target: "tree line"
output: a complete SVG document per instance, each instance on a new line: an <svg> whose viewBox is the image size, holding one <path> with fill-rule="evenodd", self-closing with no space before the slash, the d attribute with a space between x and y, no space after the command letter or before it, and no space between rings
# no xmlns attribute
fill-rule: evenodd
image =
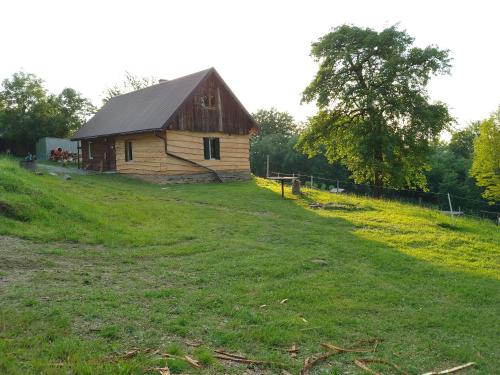
<svg viewBox="0 0 500 375"><path fill-rule="evenodd" d="M376 196L381 196L384 188L429 189L436 192L451 193L473 200L483 198L493 202L500 201L500 109L489 117L458 131L453 131L454 120L443 102L431 102L427 90L428 84L432 77L449 73L451 68L450 51L431 46L421 48L414 45L414 39L405 31L393 26L380 31L342 24L312 44L311 55L318 64L318 71L311 82L302 92L302 102L316 102L317 113L302 124L297 123L290 114L273 109L261 109L253 114L260 126L260 133L252 136L250 152L251 168L256 175L265 175L266 157L270 156L271 168L282 173L300 173L342 180L350 179L359 184L368 184ZM58 94L51 94L44 87L41 79L32 74L20 72L2 82L0 93L0 151L8 149L19 155L32 150L37 139L44 136L67 137L80 127L97 108L73 88L67 88ZM124 82L107 89L104 94L103 104L115 96L153 84L156 79L136 77L127 72ZM448 143L440 140L443 131L452 132L452 138Z"/></svg>

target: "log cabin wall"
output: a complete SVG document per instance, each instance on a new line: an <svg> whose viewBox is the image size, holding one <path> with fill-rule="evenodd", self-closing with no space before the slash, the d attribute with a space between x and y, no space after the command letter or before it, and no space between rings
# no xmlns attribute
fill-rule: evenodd
<svg viewBox="0 0 500 375"><path fill-rule="evenodd" d="M168 152L208 167L216 171L241 171L250 172L249 157L249 135L240 135L211 132L207 133L180 131L166 131ZM171 156L167 155L167 173L172 175L183 174L206 173L206 169L195 166ZM220 160L205 160L203 137L214 138L219 138L220 146Z"/></svg>
<svg viewBox="0 0 500 375"><path fill-rule="evenodd" d="M237 171L250 172L249 157L249 135L238 135L213 132L209 133L180 131L168 131L162 134L166 139L168 152L212 169L216 171ZM121 173L178 175L207 173L207 169L165 154L165 141L152 133L143 133L143 134L116 136L116 170ZM205 160L203 137L219 138L220 146L220 160ZM125 144L128 140L132 142L133 161L126 161L125 150Z"/></svg>
<svg viewBox="0 0 500 375"><path fill-rule="evenodd" d="M143 134L125 135L116 136L116 163L117 171L121 173L146 174L166 174L167 170L167 155L165 154L164 141L152 133L141 133ZM129 140L132 144L132 148L133 160L126 161L125 149L126 150L125 144Z"/></svg>
<svg viewBox="0 0 500 375"><path fill-rule="evenodd" d="M115 142L114 137L99 137L101 138L85 139L81 140L81 149L82 165L84 169L99 171L113 171L116 169L115 146ZM91 154L89 156L89 149ZM88 148L90 143L90 149Z"/></svg>

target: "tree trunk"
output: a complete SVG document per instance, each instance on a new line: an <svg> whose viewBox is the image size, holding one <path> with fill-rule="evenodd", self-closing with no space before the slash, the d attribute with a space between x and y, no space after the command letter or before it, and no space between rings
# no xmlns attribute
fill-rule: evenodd
<svg viewBox="0 0 500 375"><path fill-rule="evenodd" d="M382 172L378 171L376 172L375 173L375 178L372 187L374 198L378 199L382 197L383 187L383 183Z"/></svg>

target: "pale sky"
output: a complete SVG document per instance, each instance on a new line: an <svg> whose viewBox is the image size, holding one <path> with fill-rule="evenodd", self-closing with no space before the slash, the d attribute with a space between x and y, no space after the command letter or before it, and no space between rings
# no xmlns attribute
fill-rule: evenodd
<svg viewBox="0 0 500 375"><path fill-rule="evenodd" d="M315 105L300 105L300 94L311 80L318 67L309 55L311 43L338 25L347 23L379 30L397 23L416 39L415 44L422 47L431 44L451 50L453 67L451 76L435 78L430 85L431 98L448 104L460 128L473 120L485 118L500 105L500 1L469 1L402 1L312 1L216 1L151 1L147 0L127 1L70 1L50 1L0 0L0 31L1 39L0 80L21 69L41 77L50 91L59 93L66 86L73 87L99 105L105 88L122 81L126 70L136 75L171 79L214 66L249 111L273 107L287 111L301 121L315 113Z"/></svg>

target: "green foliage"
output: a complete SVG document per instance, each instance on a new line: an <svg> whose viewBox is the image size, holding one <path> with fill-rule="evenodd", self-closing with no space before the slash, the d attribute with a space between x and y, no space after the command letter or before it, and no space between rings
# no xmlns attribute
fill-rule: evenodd
<svg viewBox="0 0 500 375"><path fill-rule="evenodd" d="M261 369L269 373L299 373L304 359L321 350L320 343L329 342L346 347L359 347L359 339L380 338L376 356L395 363L413 375L470 361L477 362L476 373L493 374L499 367L500 351L496 329L500 291L498 259L500 232L490 223L460 218L452 227L449 218L435 211L393 202L304 189L305 197L293 197L287 187L285 200L281 198L279 185L262 179L241 183L179 185L163 187L113 175L73 176L72 181L45 174L39 177L17 167L16 161L0 159L0 169L1 199L12 206L21 203L29 207L30 221L22 222L0 215L0 269L2 288L0 303L0 374L143 374L146 368L164 367L166 359L152 353L152 349L189 355L203 362L202 374L242 374L249 369L210 357L217 348L284 365ZM359 353L334 358L340 373L356 373L352 362ZM198 373L184 362L168 360L172 371ZM309 209L311 201L360 209ZM294 343L300 346L299 358L293 361L286 350ZM205 353L183 343L202 340ZM141 351L137 356L122 357L135 347ZM173 290L165 294L146 293L153 290Z"/></svg>
<svg viewBox="0 0 500 375"><path fill-rule="evenodd" d="M281 112L274 108L268 109L270 110L261 109L252 114L253 117L259 125L259 133L253 136L253 141L270 135L274 135L278 134L284 137L290 137L297 134L299 127L294 118L288 112Z"/></svg>
<svg viewBox="0 0 500 375"><path fill-rule="evenodd" d="M116 84L109 88L104 91L103 104L107 103L113 97L144 88L152 85L158 82L156 78L152 76L150 77L142 77L134 75L126 71L125 74L125 79L120 84Z"/></svg>
<svg viewBox="0 0 500 375"><path fill-rule="evenodd" d="M466 199L454 198L456 205L463 209L467 208L472 209L482 208L481 189L477 187L474 179L470 177L469 171L472 163L472 158L462 156L462 149L453 148L452 144L437 145L429 158L430 170L426 172L426 176L428 183L429 191L443 194L437 198L442 208L448 206L446 194L449 194Z"/></svg>
<svg viewBox="0 0 500 375"><path fill-rule="evenodd" d="M344 25L325 35L312 45L311 54L319 64L319 69L314 79L304 91L302 100L306 102L316 101L319 111L311 120L308 128L301 136L299 147L311 157L321 152L331 161L343 161L357 183L367 182L378 188L382 186L407 187L425 187L426 160L433 142L451 121L447 108L443 103L429 104L426 88L431 76L448 72L450 65L449 52L432 46L422 49L413 46L413 39L404 31L400 31L395 27L387 28L380 33L368 28L364 29L353 26Z"/></svg>
<svg viewBox="0 0 500 375"><path fill-rule="evenodd" d="M464 129L457 131L453 132L449 145L449 150L456 155L467 159L471 159L473 154L474 144L475 139L479 136L479 128L481 123L478 121L470 124Z"/></svg>
<svg viewBox="0 0 500 375"><path fill-rule="evenodd" d="M48 136L57 137L66 137L81 126L95 110L89 100L84 98L72 88L65 88L59 95L49 94L43 86L43 81L33 74L23 72L13 73L12 78L3 80L0 95L0 137L4 148L11 148L14 153L23 154L29 151L34 152L35 143L39 138Z"/></svg>
<svg viewBox="0 0 500 375"><path fill-rule="evenodd" d="M472 176L474 176L477 182L477 185L485 188L483 197L493 203L500 201L500 107L489 119L482 122L480 126L479 134L474 143L474 156L471 171Z"/></svg>
<svg viewBox="0 0 500 375"><path fill-rule="evenodd" d="M348 177L347 171L338 163L330 164L322 154L312 158L309 158L295 148L301 128L291 115L285 112L280 112L273 108L269 110L262 109L253 114L260 127L260 134L251 137L250 162L252 171L255 175L262 176L266 176L266 170L267 154L270 158L270 172L291 173L310 175L317 175L329 178L344 179Z"/></svg>

